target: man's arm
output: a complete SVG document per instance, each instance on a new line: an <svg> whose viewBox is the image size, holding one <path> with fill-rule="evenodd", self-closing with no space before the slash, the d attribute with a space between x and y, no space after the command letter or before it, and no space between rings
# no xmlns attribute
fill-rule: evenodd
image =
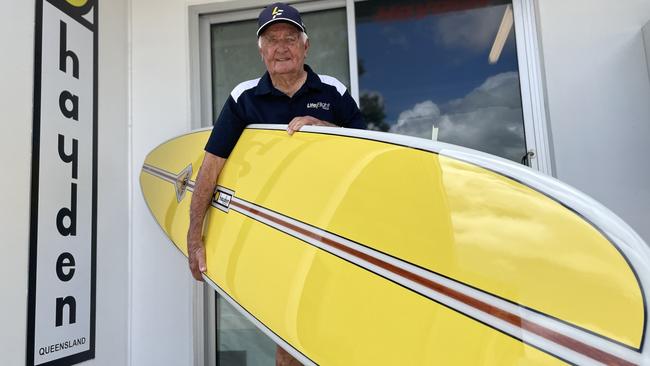
<svg viewBox="0 0 650 366"><path fill-rule="evenodd" d="M211 203L217 179L225 163L226 159L220 157L216 155L206 152L196 180L190 207L190 222L187 237L187 245L189 264L190 269L194 278L198 281L203 281L202 275L207 269L205 255L205 250L202 236L204 219L207 211Z"/></svg>

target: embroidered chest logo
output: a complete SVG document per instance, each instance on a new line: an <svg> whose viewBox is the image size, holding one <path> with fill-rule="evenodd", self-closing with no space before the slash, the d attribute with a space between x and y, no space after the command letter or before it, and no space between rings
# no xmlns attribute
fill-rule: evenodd
<svg viewBox="0 0 650 366"><path fill-rule="evenodd" d="M322 109L328 111L329 111L330 107L330 103L318 102L314 103L307 103L307 108L310 109Z"/></svg>

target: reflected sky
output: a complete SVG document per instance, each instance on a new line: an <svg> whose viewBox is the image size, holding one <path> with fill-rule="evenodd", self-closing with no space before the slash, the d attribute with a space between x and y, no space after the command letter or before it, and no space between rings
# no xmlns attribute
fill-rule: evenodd
<svg viewBox="0 0 650 366"><path fill-rule="evenodd" d="M508 3L504 1L449 1L445 0L397 2L377 0L356 3L357 29L357 44L359 63L361 104L363 109L379 109L384 113L371 113L370 122L383 122L383 130L430 139L433 124L439 128L439 140L469 147L519 161L525 152L524 136L514 31L510 31L502 53L495 64L488 63L488 57ZM363 95L374 97L373 103L364 102ZM383 117L383 121L371 121Z"/></svg>

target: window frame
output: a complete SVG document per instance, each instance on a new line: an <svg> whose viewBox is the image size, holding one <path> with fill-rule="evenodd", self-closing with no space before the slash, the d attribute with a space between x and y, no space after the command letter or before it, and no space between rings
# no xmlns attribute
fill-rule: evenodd
<svg viewBox="0 0 650 366"><path fill-rule="evenodd" d="M552 163L551 146L548 119L548 113L541 44L537 18L539 13L537 4L537 0L512 0L519 71L520 86L526 145L528 153L533 153L529 167L554 177L554 167Z"/></svg>

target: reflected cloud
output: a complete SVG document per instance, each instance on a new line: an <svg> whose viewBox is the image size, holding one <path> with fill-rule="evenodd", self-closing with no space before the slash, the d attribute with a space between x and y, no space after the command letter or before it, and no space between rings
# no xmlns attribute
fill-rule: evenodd
<svg viewBox="0 0 650 366"><path fill-rule="evenodd" d="M441 113L439 107L431 99L417 104L411 109L406 110L400 113L396 124L391 127L390 131L396 133L403 134L425 138L431 138L432 128L434 124L439 125L436 122L440 120Z"/></svg>
<svg viewBox="0 0 650 366"><path fill-rule="evenodd" d="M521 108L519 84L518 72L512 71L498 74L488 77L480 86L476 88L463 98L454 100L449 103L446 107L449 113L465 112L487 107L500 106L510 108Z"/></svg>
<svg viewBox="0 0 650 366"><path fill-rule="evenodd" d="M485 82L464 97L440 106L430 100L418 103L412 108L400 113L397 123L390 128L391 132L424 138L431 138L431 132L434 125L439 128L438 139L442 141L468 147L519 162L525 151L524 130L521 104L519 94L519 80L517 72L506 72L489 77Z"/></svg>

